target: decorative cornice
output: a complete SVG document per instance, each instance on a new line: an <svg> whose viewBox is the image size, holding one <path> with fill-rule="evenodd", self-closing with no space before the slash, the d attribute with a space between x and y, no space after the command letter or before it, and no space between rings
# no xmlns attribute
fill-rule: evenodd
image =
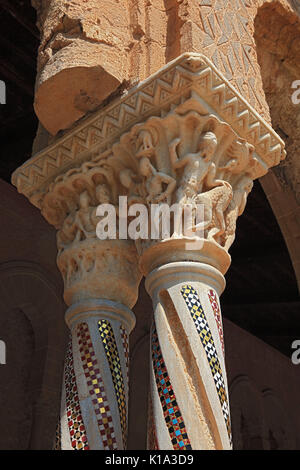
<svg viewBox="0 0 300 470"><path fill-rule="evenodd" d="M40 207L39 199L42 199L50 184L60 175L73 168L79 167L83 162L87 161L111 148L112 144L118 140L123 133L127 131L135 124L142 122L150 116L163 116L175 106L194 96L202 103L205 111L213 114L230 125L237 134L255 147L255 154L261 163L259 177L266 173L268 168L278 164L285 157L284 142L222 75L208 58L201 54L191 53L186 53L168 64L155 74L109 105L95 113L92 117L87 118L74 129L68 132L54 143L31 158L15 171L12 177L12 182L18 189L36 205Z"/></svg>

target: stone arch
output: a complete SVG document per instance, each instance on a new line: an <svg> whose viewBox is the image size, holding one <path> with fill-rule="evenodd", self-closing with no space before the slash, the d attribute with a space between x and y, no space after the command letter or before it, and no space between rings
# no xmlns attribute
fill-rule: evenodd
<svg viewBox="0 0 300 470"><path fill-rule="evenodd" d="M24 329L27 329L27 337L31 337L30 346L25 351L31 350L30 358L27 362L29 367L29 375L26 383L27 391L30 396L32 409L31 424L28 428L29 438L27 444L29 449L48 449L52 447L60 404L61 385L66 339L66 327L64 321L64 313L65 307L62 301L61 290L49 274L37 264L30 262L15 261L0 264L0 314L2 318L12 313L18 319L22 318L21 324L14 331L14 340L19 343ZM9 368L9 351L7 351L7 364ZM10 408L14 413L14 403L10 403ZM22 347L19 352L19 357L22 356Z"/></svg>
<svg viewBox="0 0 300 470"><path fill-rule="evenodd" d="M267 389L262 392L262 398L264 417L264 434L265 448L271 450L290 450L295 449L295 440L294 438L295 434L293 431L291 421L278 397L276 397L273 391L269 389Z"/></svg>
<svg viewBox="0 0 300 470"><path fill-rule="evenodd" d="M263 408L262 403L261 396L255 385L248 376L240 375L233 380L229 388L230 401L231 417L232 424L233 446L234 450L254 450L263 449L263 425L262 412Z"/></svg>
<svg viewBox="0 0 300 470"><path fill-rule="evenodd" d="M293 90L292 83L300 78L300 51L298 46L300 37L300 18L296 13L288 9L279 1L265 2L258 10L254 23L254 37L256 42L258 62L260 66L264 92L269 108L273 127L286 143L287 157L279 166L269 171L260 181L279 224L288 249L298 283L300 289L300 168L298 151L300 143L300 106L293 103L292 98Z"/></svg>

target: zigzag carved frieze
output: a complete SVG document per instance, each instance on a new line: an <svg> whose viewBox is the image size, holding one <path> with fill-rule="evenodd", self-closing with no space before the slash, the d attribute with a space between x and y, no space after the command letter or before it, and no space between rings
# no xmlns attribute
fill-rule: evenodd
<svg viewBox="0 0 300 470"><path fill-rule="evenodd" d="M22 193L34 201L34 195L45 193L49 185L58 176L88 160L93 156L105 151L125 132L138 122L142 122L150 116L162 116L176 105L181 104L193 96L200 101L207 113L212 113L230 125L240 137L244 138L255 147L255 152L262 165L266 169L279 163L285 156L284 143L274 131L229 83L216 68L211 61L202 54L186 53L167 65L155 74L109 105L83 121L74 129L68 132L53 144L30 159L14 172L12 182L18 189Z"/></svg>

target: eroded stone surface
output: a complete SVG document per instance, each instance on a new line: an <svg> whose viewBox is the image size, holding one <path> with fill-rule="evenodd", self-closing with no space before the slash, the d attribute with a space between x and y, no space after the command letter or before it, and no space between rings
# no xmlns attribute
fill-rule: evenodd
<svg viewBox="0 0 300 470"><path fill-rule="evenodd" d="M38 57L38 72L36 84L35 109L40 120L46 129L52 134L56 134L59 130L68 128L77 120L88 112L98 107L107 96L114 92L127 77L128 73L126 50L129 43L129 34L126 2L122 1L108 0L101 3L95 0L87 2L79 0L71 1L62 0L56 1L43 0L34 2L38 12L38 24L41 31L41 41Z"/></svg>
<svg viewBox="0 0 300 470"><path fill-rule="evenodd" d="M286 142L287 158L275 171L282 184L293 190L299 203L300 201L300 164L299 157L300 135L300 118L299 105L293 103L292 94L296 91L292 87L292 83L300 79L300 52L299 47L300 25L292 15L288 16L282 6L277 4L276 6L266 5L260 12L255 22L256 30L255 38L257 43L258 59L260 64L264 88L272 119L272 125Z"/></svg>
<svg viewBox="0 0 300 470"><path fill-rule="evenodd" d="M289 16L294 22L298 21L298 17L290 3L285 0L274 2L259 0L248 1L242 0L202 0L198 2L183 0L179 2L175 0L133 0L129 2L112 0L105 0L100 3L95 0L87 2L80 0L66 1L34 0L34 4L38 11L38 22L41 32L41 45L39 50L38 71L35 104L37 115L47 130L53 134L69 127L82 116L98 107L106 97L117 90L122 83L124 88L129 88L135 83L148 77L164 65L184 52L201 52L211 59L216 66L262 116L270 122L268 107L265 100L254 38L254 22L258 9L265 3L274 3L274 8L282 5Z"/></svg>

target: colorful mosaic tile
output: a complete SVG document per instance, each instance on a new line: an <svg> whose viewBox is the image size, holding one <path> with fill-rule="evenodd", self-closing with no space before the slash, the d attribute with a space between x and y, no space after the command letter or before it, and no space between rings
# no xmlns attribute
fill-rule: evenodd
<svg viewBox="0 0 300 470"><path fill-rule="evenodd" d="M113 330L112 326L109 321L105 320L99 320L98 323L98 327L110 369L113 382L116 394L120 417L123 439L124 448L126 447L127 429L127 408L125 391L121 365L119 354Z"/></svg>
<svg viewBox="0 0 300 470"><path fill-rule="evenodd" d="M225 384L222 371L215 346L212 334L199 298L197 293L193 287L188 285L186 285L181 288L181 293L189 310L195 325L206 354L218 395L226 425L229 438L231 443L231 430L229 408Z"/></svg>
<svg viewBox="0 0 300 470"><path fill-rule="evenodd" d="M75 450L89 450L88 442L85 428L81 412L79 399L73 362L72 343L72 339L70 339L65 362L65 379L66 401L67 420L72 448Z"/></svg>
<svg viewBox="0 0 300 470"><path fill-rule="evenodd" d="M117 450L117 444L109 404L107 399L103 381L100 372L90 336L88 325L85 323L81 323L77 328L77 335L79 343L82 364L87 381L88 389L94 406L94 410L96 415L100 433L103 441L104 450Z"/></svg>
<svg viewBox="0 0 300 470"><path fill-rule="evenodd" d="M221 313L219 305L217 296L214 290L210 289L212 290L209 290L208 295L214 314L218 329L222 348L223 352L225 355L224 346L223 329L222 324Z"/></svg>
<svg viewBox="0 0 300 470"><path fill-rule="evenodd" d="M125 360L127 371L127 382L129 385L129 344L127 332L124 326L122 325L120 325L120 330L123 348L124 350Z"/></svg>
<svg viewBox="0 0 300 470"><path fill-rule="evenodd" d="M172 387L166 366L163 359L155 326L152 335L152 356L154 372L158 392L160 399L164 417L170 436L174 450L190 450L192 449L181 413L176 400L175 394Z"/></svg>

